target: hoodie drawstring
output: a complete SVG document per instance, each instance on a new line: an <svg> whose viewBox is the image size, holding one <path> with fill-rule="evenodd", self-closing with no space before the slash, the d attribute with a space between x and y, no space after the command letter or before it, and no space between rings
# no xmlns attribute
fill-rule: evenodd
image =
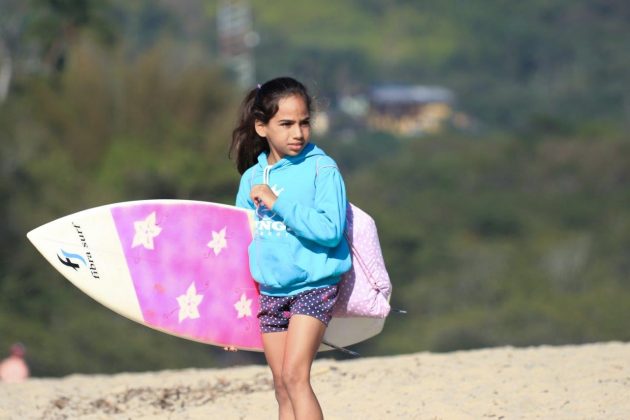
<svg viewBox="0 0 630 420"><path fill-rule="evenodd" d="M272 165L268 165L264 168L263 175L263 184L268 185L269 185L269 181L271 169L272 169ZM260 207L263 207L263 205L256 204L256 214L259 218L261 221L263 217L260 213Z"/></svg>
<svg viewBox="0 0 630 420"><path fill-rule="evenodd" d="M269 185L269 178L270 172L272 168L272 165L268 165L264 168L263 177L263 184Z"/></svg>

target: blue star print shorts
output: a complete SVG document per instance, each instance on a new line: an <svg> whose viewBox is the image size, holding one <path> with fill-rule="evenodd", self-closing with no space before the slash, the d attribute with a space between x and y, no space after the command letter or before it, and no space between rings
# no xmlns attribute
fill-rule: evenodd
<svg viewBox="0 0 630 420"><path fill-rule="evenodd" d="M261 333L280 332L288 330L290 317L294 314L309 315L321 321L327 326L332 316L332 310L337 298L338 285L329 286L308 290L292 296L274 296L260 295L260 310L258 314Z"/></svg>

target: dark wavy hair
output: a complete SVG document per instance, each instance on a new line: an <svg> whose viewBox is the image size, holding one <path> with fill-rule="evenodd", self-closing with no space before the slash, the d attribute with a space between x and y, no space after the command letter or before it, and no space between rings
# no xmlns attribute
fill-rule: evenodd
<svg viewBox="0 0 630 420"><path fill-rule="evenodd" d="M312 101L305 86L295 79L288 77L280 77L271 80L253 89L247 94L240 107L238 123L233 131L229 154L230 158L235 157L236 165L240 174L244 173L247 169L256 164L258 155L263 151L270 153L269 145L266 139L258 135L255 130L256 121L267 124L279 110L279 101L284 98L292 96L299 96L303 98L310 114L312 110Z"/></svg>

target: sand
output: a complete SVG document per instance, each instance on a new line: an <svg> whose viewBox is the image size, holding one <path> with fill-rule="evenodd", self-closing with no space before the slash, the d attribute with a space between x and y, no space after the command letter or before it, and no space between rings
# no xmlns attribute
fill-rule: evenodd
<svg viewBox="0 0 630 420"><path fill-rule="evenodd" d="M506 347L438 354L428 353L339 361L319 358L313 366L313 385L328 419L626 419L630 418L630 344L613 342L574 346L518 348ZM265 365L219 369L198 369L110 375L73 375L58 379L32 379L20 384L0 384L0 419L276 419L276 407L269 370Z"/></svg>

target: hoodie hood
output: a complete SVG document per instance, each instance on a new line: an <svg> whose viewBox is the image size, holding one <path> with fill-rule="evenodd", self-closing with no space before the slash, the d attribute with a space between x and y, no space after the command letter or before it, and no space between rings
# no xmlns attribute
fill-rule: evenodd
<svg viewBox="0 0 630 420"><path fill-rule="evenodd" d="M325 152L314 144L309 142L304 148L298 155L294 156L286 156L281 159L273 165L270 165L274 168L277 168L289 165L296 165L300 163L309 158L317 156L325 156ZM270 166L268 162L268 152L262 152L258 157L258 165L264 170L268 166Z"/></svg>

